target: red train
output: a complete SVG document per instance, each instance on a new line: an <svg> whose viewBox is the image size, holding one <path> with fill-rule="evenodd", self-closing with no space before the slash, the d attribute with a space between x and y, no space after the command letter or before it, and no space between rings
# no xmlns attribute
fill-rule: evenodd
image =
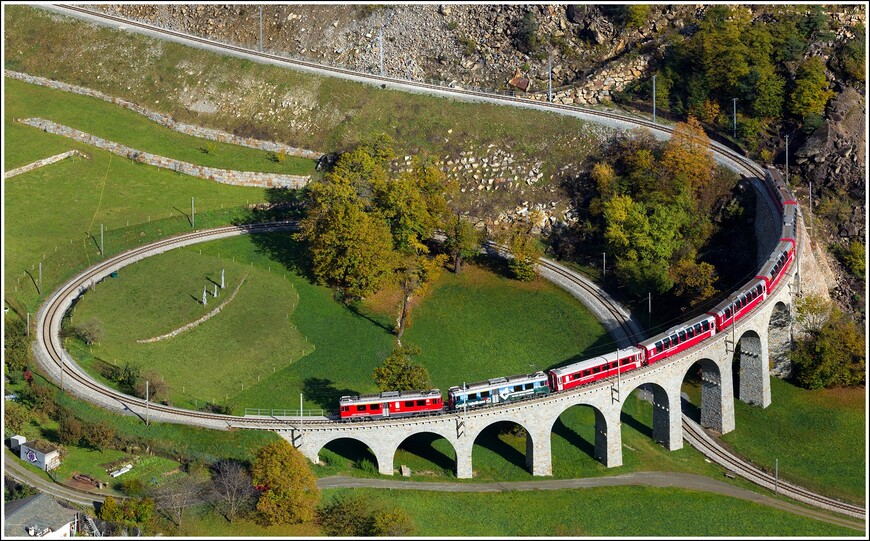
<svg viewBox="0 0 870 541"><path fill-rule="evenodd" d="M777 208L781 220L780 243L756 276L708 312L634 346L550 370L545 376L543 372L493 379L475 384L451 387L449 405L445 407L439 390L395 392L340 398L340 416L341 420L429 414L480 407L567 390L607 378L661 361L697 345L741 320L774 291L793 262L797 245L797 203L785 185L779 172L772 168L767 168L763 183L770 196L778 203ZM481 388L474 401L464 395ZM497 400L487 398L497 396Z"/></svg>

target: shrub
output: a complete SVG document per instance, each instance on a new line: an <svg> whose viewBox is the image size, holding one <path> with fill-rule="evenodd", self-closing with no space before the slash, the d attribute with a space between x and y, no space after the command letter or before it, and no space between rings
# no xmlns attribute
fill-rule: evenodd
<svg viewBox="0 0 870 541"><path fill-rule="evenodd" d="M104 335L101 321L96 318L92 318L77 326L74 330L75 334L88 345L98 344Z"/></svg>
<svg viewBox="0 0 870 541"><path fill-rule="evenodd" d="M368 503L361 498L353 496L339 496L332 501L324 505L317 510L317 520L325 534L329 536L358 537L372 535L372 515Z"/></svg>

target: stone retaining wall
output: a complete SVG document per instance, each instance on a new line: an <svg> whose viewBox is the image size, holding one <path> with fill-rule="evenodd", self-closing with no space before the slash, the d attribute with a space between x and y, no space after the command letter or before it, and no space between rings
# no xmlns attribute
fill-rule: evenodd
<svg viewBox="0 0 870 541"><path fill-rule="evenodd" d="M39 160L18 168L8 171L4 173L4 179L6 179L25 173L38 168L52 164L75 155L87 159L91 158L78 150L72 150L63 153Z"/></svg>
<svg viewBox="0 0 870 541"><path fill-rule="evenodd" d="M219 313L227 305L233 300L244 282L248 274L247 272L229 298L220 305L205 315L198 319L166 334L151 338L137 340L137 343L151 343L171 338L185 331L193 328L206 321Z"/></svg>
<svg viewBox="0 0 870 541"><path fill-rule="evenodd" d="M301 188L309 182L309 176L227 170L198 165L141 151L65 126L44 119L33 118L29 119L16 119L18 122L35 127L47 132L59 135L103 149L139 162L175 171L192 176L231 185L268 188L278 187L283 188Z"/></svg>
<svg viewBox="0 0 870 541"><path fill-rule="evenodd" d="M586 82L569 89L553 92L553 103L584 105L600 103L611 98L612 93L624 90L627 85L645 74L650 57L646 55L640 55L605 66L588 77ZM533 99L540 101L546 101L549 94L545 91L528 95Z"/></svg>
<svg viewBox="0 0 870 541"><path fill-rule="evenodd" d="M316 160L321 157L322 153L306 149L301 149L275 142L237 136L223 131L176 122L171 116L149 110L132 102L105 94L99 91L44 78L4 69L5 76L29 83L78 94L93 97L119 105L144 116L151 120L176 131L189 135L224 143L234 144L251 148L279 153L283 151L288 155L297 156Z"/></svg>

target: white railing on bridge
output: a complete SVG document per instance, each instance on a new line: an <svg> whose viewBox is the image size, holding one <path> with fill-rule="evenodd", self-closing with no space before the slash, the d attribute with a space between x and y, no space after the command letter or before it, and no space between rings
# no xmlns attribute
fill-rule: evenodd
<svg viewBox="0 0 870 541"><path fill-rule="evenodd" d="M245 408L244 416L247 417L251 416L272 417L325 417L329 412L323 409L269 409Z"/></svg>

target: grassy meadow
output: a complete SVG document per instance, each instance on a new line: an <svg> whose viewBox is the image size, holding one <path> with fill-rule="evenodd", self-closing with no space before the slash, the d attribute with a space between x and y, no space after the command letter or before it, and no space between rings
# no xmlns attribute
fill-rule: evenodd
<svg viewBox="0 0 870 541"><path fill-rule="evenodd" d="M89 348L73 343L70 347L85 366L98 375L101 362L119 365L130 362L157 369L169 382L173 404L191 408L205 401L229 404L241 413L244 408L297 409L299 392L304 394L306 408L335 409L340 395L377 391L370 374L391 351L393 344L390 292L350 308L336 302L330 289L312 284L296 263L305 260L302 248L285 233L233 238L175 250L122 269L117 279L108 279L77 303L71 322L75 326L96 318L106 332L102 342ZM446 271L414 312L414 323L405 336L405 342L421 345L423 353L416 359L430 370L433 384L442 389L466 381L503 375L543 369L600 346L609 339L601 326L576 299L544 280L523 284L470 264L461 276ZM245 273L250 273L238 296L217 316L171 339L151 344L137 344L136 340L164 334L200 317L228 296ZM227 292L203 306L199 304L203 286L219 280L221 268L226 268Z"/></svg>

